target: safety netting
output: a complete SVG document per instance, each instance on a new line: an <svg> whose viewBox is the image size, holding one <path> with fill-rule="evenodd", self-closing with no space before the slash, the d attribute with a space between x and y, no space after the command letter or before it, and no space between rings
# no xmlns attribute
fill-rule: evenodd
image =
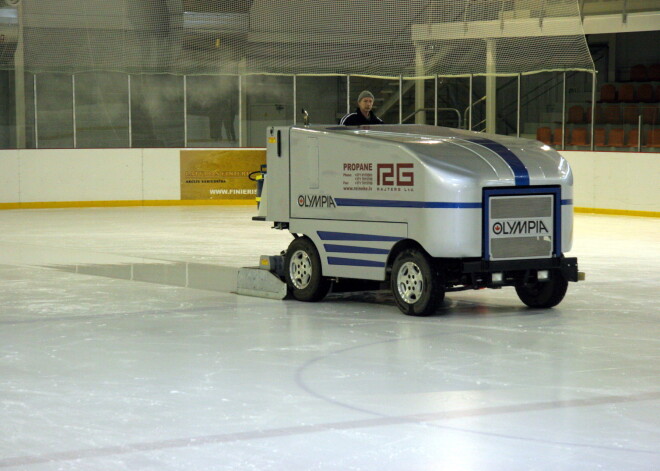
<svg viewBox="0 0 660 471"><path fill-rule="evenodd" d="M594 67L582 28L578 0L111 0L5 0L0 5L0 68L13 70L21 60L21 67L30 72L65 72L108 71L128 73L209 74L349 74L382 77L419 77L492 74L502 75L557 70L593 71Z"/></svg>

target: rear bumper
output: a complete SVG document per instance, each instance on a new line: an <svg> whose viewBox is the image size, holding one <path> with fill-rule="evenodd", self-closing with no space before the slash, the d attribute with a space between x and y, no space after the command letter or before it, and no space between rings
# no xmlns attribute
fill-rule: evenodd
<svg viewBox="0 0 660 471"><path fill-rule="evenodd" d="M462 261L461 272L479 284L491 285L492 273L502 273L502 282L498 284L513 284L517 280L535 278L538 272L548 270L559 270L567 281L576 282L581 279L584 279L582 275L578 270L578 265L577 258L567 258L562 256L551 258L516 260L498 261L476 260L466 260Z"/></svg>

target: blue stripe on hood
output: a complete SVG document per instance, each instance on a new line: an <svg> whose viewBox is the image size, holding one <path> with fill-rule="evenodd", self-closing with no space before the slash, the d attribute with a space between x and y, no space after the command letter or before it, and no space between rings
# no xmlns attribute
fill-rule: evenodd
<svg viewBox="0 0 660 471"><path fill-rule="evenodd" d="M499 155L509 166L514 173L515 183L516 186L528 186L530 182L529 174L527 169L521 160L513 152L503 145L492 140L483 138L477 139L468 139L468 141L485 147Z"/></svg>

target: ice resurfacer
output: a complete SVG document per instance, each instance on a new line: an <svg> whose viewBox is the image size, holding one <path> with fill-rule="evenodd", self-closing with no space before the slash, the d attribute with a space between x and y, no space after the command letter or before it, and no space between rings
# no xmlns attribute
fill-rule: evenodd
<svg viewBox="0 0 660 471"><path fill-rule="evenodd" d="M563 256L571 249L573 224L572 174L567 161L555 150L537 141L432 126L412 125L385 125L368 127L310 126L269 127L266 170L257 220L271 221L276 229L288 230L295 236L279 263L269 263L285 281L292 296L301 301L321 301L334 283L344 283L348 280L370 280L389 284L397 304L406 315L427 315L435 311L447 291L514 286L519 298L529 307L544 308L555 306L564 298L568 283L582 278L576 259Z"/></svg>

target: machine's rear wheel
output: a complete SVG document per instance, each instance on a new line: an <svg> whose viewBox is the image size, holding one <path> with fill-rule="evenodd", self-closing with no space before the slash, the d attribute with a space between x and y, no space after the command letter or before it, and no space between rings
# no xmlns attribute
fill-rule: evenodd
<svg viewBox="0 0 660 471"><path fill-rule="evenodd" d="M312 241L306 237L299 237L292 241L287 250L285 258L285 276L288 287L294 298L303 301L313 302L323 299L329 291L331 284L330 280L322 276L322 270L320 258L317 250Z"/></svg>
<svg viewBox="0 0 660 471"><path fill-rule="evenodd" d="M441 276L431 258L426 253L413 248L405 250L399 254L395 260L391 274L391 289L397 305L404 314L415 316L427 316L435 312L444 299L444 287Z"/></svg>
<svg viewBox="0 0 660 471"><path fill-rule="evenodd" d="M518 295L521 301L528 306L534 308L550 308L555 306L562 301L566 293L568 285L568 281L559 270L554 270L550 272L550 278L546 281L537 281L526 284L522 282L516 283L515 288Z"/></svg>

